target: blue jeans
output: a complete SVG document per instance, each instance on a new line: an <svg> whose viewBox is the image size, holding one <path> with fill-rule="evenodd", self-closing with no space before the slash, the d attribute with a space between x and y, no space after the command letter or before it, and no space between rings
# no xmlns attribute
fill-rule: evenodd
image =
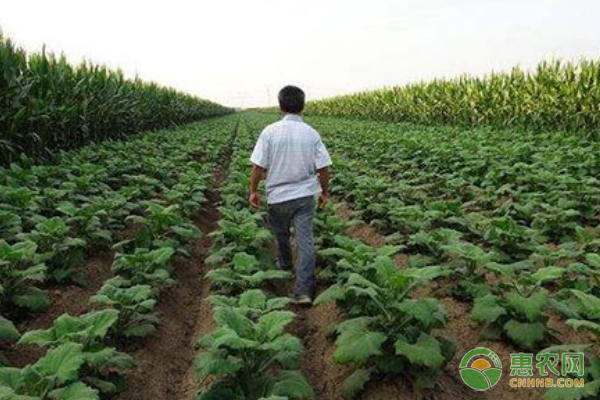
<svg viewBox="0 0 600 400"><path fill-rule="evenodd" d="M316 259L314 241L314 211L315 201L313 195L279 203L268 205L268 218L271 229L276 237L278 248L278 261L281 269L292 269L292 254L290 246L290 227L294 226L297 246L296 269L296 281L294 291L296 295L312 295L315 284L315 265Z"/></svg>

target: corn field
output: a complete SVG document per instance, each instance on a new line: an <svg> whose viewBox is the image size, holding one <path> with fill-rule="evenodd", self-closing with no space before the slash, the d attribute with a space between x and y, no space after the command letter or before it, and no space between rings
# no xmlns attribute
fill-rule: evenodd
<svg viewBox="0 0 600 400"><path fill-rule="evenodd" d="M600 137L600 62L583 60L576 63L556 61L540 63L534 71L526 72L518 66L508 73L493 73L482 78L465 75L455 79L439 79L429 82L382 89L310 102L307 107L307 113L324 115L343 116L365 119L377 119L424 124L444 124L466 126L489 125L494 127L579 132L588 137Z"/></svg>
<svg viewBox="0 0 600 400"><path fill-rule="evenodd" d="M227 113L232 111L217 104L150 83L125 79L121 71L112 71L103 66L94 65L86 62L76 66L70 65L64 58L41 52L29 55L0 34L0 124L0 164L10 163L22 154L38 158L47 158L56 150L72 149L87 144L113 138L122 138L141 131L155 129Z"/></svg>

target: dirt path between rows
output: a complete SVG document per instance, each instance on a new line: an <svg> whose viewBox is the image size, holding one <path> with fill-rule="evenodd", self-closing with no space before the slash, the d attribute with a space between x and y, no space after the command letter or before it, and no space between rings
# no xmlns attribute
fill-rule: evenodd
<svg viewBox="0 0 600 400"><path fill-rule="evenodd" d="M191 245L191 257L187 259L181 258L175 262L174 274L178 284L169 288L161 295L157 311L161 317L161 321L154 336L134 344L135 348L124 349L134 357L138 365L136 369L126 376L128 390L116 396L113 400L192 400L196 393L195 371L194 367L197 350L196 345L197 339L213 329L214 324L212 319L211 308L206 299L210 292L210 284L203 278L206 271L205 260L212 244L212 238L208 235L216 229L220 217L218 208L221 200L218 188L225 179L231 157L231 149L237 133L237 125L223 155L223 160L218 166L212 177L212 188L207 194L207 201L201 213L193 221L203 234L203 238Z"/></svg>

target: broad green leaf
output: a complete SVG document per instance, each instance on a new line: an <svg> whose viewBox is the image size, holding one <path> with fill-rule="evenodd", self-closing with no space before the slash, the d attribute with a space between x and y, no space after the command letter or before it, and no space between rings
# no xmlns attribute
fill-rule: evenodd
<svg viewBox="0 0 600 400"><path fill-rule="evenodd" d="M542 283L553 281L558 279L563 276L565 272L567 271L563 268L552 266L541 268L535 272L532 276L537 282Z"/></svg>
<svg viewBox="0 0 600 400"><path fill-rule="evenodd" d="M223 327L227 327L233 330L238 336L245 338L249 338L253 337L255 330L252 321L232 308L224 307L219 307L213 311L213 316L218 325Z"/></svg>
<svg viewBox="0 0 600 400"><path fill-rule="evenodd" d="M11 321L1 316L0 317L0 340L18 340L20 336L20 333Z"/></svg>
<svg viewBox="0 0 600 400"><path fill-rule="evenodd" d="M83 316L82 319L86 326L86 332L89 337L100 338L104 338L109 330L117 321L119 317L119 310L107 309L105 310L89 313Z"/></svg>
<svg viewBox="0 0 600 400"><path fill-rule="evenodd" d="M397 340L395 344L396 354L401 355L409 359L412 364L421 365L432 368L437 368L442 366L445 361L440 344L434 337L425 333L421 333L415 344L411 344L401 339Z"/></svg>
<svg viewBox="0 0 600 400"><path fill-rule="evenodd" d="M548 303L548 292L543 289L539 289L534 294L529 297L525 297L515 292L508 292L505 296L508 306L526 317L529 321L534 322L542 315Z"/></svg>
<svg viewBox="0 0 600 400"><path fill-rule="evenodd" d="M424 331L429 331L434 328L440 327L445 324L447 318L446 314L439 304L437 300L432 298L424 298L420 299L407 299L398 305L398 309L415 320L419 322Z"/></svg>
<svg viewBox="0 0 600 400"><path fill-rule="evenodd" d="M535 344L543 340L545 335L545 326L541 323L523 323L513 319L512 319L505 323L504 328L508 336L519 346L528 349L533 348Z"/></svg>
<svg viewBox="0 0 600 400"><path fill-rule="evenodd" d="M301 399L303 400L314 399L315 395L312 388L305 378L299 371L285 370L280 370L277 376L275 385L273 391L273 395L285 396L291 399Z"/></svg>
<svg viewBox="0 0 600 400"><path fill-rule="evenodd" d="M265 336L270 340L272 340L283 333L286 327L292 322L295 317L295 313L288 311L283 311L273 311L260 317L258 323L258 327Z"/></svg>
<svg viewBox="0 0 600 400"><path fill-rule="evenodd" d="M370 330L368 324L371 319L364 317L357 318L345 321L339 325L336 329L339 335L336 341L336 349L333 356L336 361L342 364L353 363L361 364L366 362L369 357L382 354L382 344L388 339L384 333Z"/></svg>
<svg viewBox="0 0 600 400"><path fill-rule="evenodd" d="M596 323L591 321L571 319L566 321L566 324L576 330L583 329L587 330L593 333L598 337L600 337L600 323Z"/></svg>
<svg viewBox="0 0 600 400"><path fill-rule="evenodd" d="M99 400L98 391L87 386L83 383L79 382L76 382L64 388L54 390L49 394L49 398L53 400Z"/></svg>
<svg viewBox="0 0 600 400"><path fill-rule="evenodd" d="M55 380L61 384L72 382L77 380L80 367L85 362L82 353L82 345L74 343L66 343L54 349L49 350L46 355L37 362L34 367L39 371L42 376L49 377Z"/></svg>
<svg viewBox="0 0 600 400"><path fill-rule="evenodd" d="M260 290L250 290L245 292L240 295L238 303L241 308L242 306L257 309L262 309L265 307L265 303L267 298L265 294Z"/></svg>
<svg viewBox="0 0 600 400"><path fill-rule="evenodd" d="M339 300L345 298L346 292L345 288L339 284L334 284L319 294L314 301L314 305L317 306L324 304L328 302Z"/></svg>
<svg viewBox="0 0 600 400"><path fill-rule="evenodd" d="M501 316L506 314L506 310L501 306L500 306L498 297L490 294L483 297L479 297L475 299L473 310L471 312L471 317L475 322L488 324L494 322Z"/></svg>
<svg viewBox="0 0 600 400"><path fill-rule="evenodd" d="M345 399L353 399L357 397L364 389L365 384L371 379L372 371L369 369L358 369L345 379L342 385L342 397Z"/></svg>

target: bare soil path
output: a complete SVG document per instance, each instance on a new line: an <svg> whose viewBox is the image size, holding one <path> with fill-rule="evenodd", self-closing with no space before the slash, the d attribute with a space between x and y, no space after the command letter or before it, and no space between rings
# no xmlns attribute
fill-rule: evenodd
<svg viewBox="0 0 600 400"><path fill-rule="evenodd" d="M123 350L134 356L138 367L125 377L130 388L113 399L117 400L192 400L196 392L194 364L197 351L196 344L197 339L213 328L211 309L206 299L210 292L210 284L203 278L206 271L205 261L213 241L209 234L216 229L220 217L218 208L221 198L218 189L226 176L231 157L231 148L237 133L237 125L229 144L224 151L223 160L212 175L212 188L207 194L207 201L201 213L193 221L203 234L203 238L191 245L191 258L179 258L175 263L174 273L177 283L174 287L167 288L161 296L157 310L162 319L153 337L138 342Z"/></svg>

